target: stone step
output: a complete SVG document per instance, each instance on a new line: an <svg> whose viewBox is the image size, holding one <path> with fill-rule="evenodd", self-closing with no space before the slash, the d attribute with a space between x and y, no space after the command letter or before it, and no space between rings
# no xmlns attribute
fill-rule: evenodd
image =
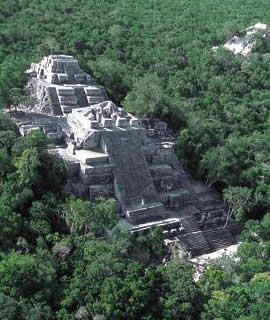
<svg viewBox="0 0 270 320"><path fill-rule="evenodd" d="M113 178L113 174L111 173L97 173L89 175L83 175L81 171L80 176L84 184L85 183L87 185L97 185L108 184L112 184L114 179Z"/></svg>
<svg viewBox="0 0 270 320"><path fill-rule="evenodd" d="M61 105L61 106L63 113L68 113L72 112L73 109L76 109L81 108L79 104L74 104L76 105Z"/></svg>
<svg viewBox="0 0 270 320"><path fill-rule="evenodd" d="M68 81L68 75L64 73L64 69L63 71L57 74L57 75L59 82L60 83L62 84Z"/></svg>
<svg viewBox="0 0 270 320"><path fill-rule="evenodd" d="M74 96L75 93L74 88L68 87L64 87L60 88L57 88L57 92L59 96L63 97L70 96Z"/></svg>
<svg viewBox="0 0 270 320"><path fill-rule="evenodd" d="M169 193L167 192L161 192L160 194L159 192L159 197L162 204L166 206L169 204Z"/></svg>
<svg viewBox="0 0 270 320"><path fill-rule="evenodd" d="M86 74L80 73L82 74L74 74L74 79L76 82L76 83L80 84L84 84L88 81L87 80Z"/></svg>
<svg viewBox="0 0 270 320"><path fill-rule="evenodd" d="M166 237L169 239L173 238L172 237L185 235L186 236L190 234L195 233L201 232L201 231L197 223L197 222L196 218L191 216L192 217L190 217L179 219L178 227L175 229L169 228L172 229L167 232L164 232L165 237Z"/></svg>
<svg viewBox="0 0 270 320"><path fill-rule="evenodd" d="M97 104L102 102L106 99L102 96L87 96L87 100L90 105Z"/></svg>
<svg viewBox="0 0 270 320"><path fill-rule="evenodd" d="M105 198L112 197L114 194L114 189L113 184L102 184L100 185L90 185L89 188L89 194L90 200L95 200L101 197L107 197Z"/></svg>
<svg viewBox="0 0 270 320"><path fill-rule="evenodd" d="M85 158L85 162L84 163L91 166L95 166L100 165L109 164L109 156L104 154L104 156L92 157Z"/></svg>
<svg viewBox="0 0 270 320"><path fill-rule="evenodd" d="M70 106L65 105L61 105L62 112L65 113L71 113L73 108Z"/></svg>
<svg viewBox="0 0 270 320"><path fill-rule="evenodd" d="M211 247L210 247L208 242L205 238L202 232L196 232L178 237L179 241L184 244L184 245L187 249L189 251L194 255L198 255L210 252L211 251Z"/></svg>
<svg viewBox="0 0 270 320"><path fill-rule="evenodd" d="M126 215L129 220L133 223L136 224L146 222L157 219L163 218L165 217L165 213L163 205L160 203L152 203L154 204L150 204L142 206L137 208L129 209L126 210Z"/></svg>
<svg viewBox="0 0 270 320"><path fill-rule="evenodd" d="M84 87L85 94L88 96L94 97L98 96L98 97L102 95L102 93L101 88L94 86L89 86L85 88Z"/></svg>
<svg viewBox="0 0 270 320"><path fill-rule="evenodd" d="M196 201L193 197L193 194L189 193L190 192L186 189L182 188L181 189L177 189L172 191L168 193L169 207L172 208L180 208L186 205L187 204L195 204L196 206Z"/></svg>
<svg viewBox="0 0 270 320"><path fill-rule="evenodd" d="M235 241L231 233L226 229L222 228L217 228L219 229L203 231L203 233L209 244L213 252L214 251L219 250L219 249L227 247L235 243Z"/></svg>
<svg viewBox="0 0 270 320"><path fill-rule="evenodd" d="M76 96L75 95L71 95L69 96L59 96L60 104L63 105L69 106L74 107L72 106L77 106L78 100Z"/></svg>
<svg viewBox="0 0 270 320"><path fill-rule="evenodd" d="M150 172L153 178L158 177L168 176L172 176L173 175L173 171L171 167L172 166L170 166L166 164L162 164L158 165L151 165L149 166Z"/></svg>
<svg viewBox="0 0 270 320"><path fill-rule="evenodd" d="M134 235L135 237L148 234L151 230L152 228L157 227L161 228L163 231L163 235L165 239L174 237L174 236L182 233L182 228L180 220L176 218L170 218L168 219L164 219L150 222L136 225L131 228L130 230L130 234Z"/></svg>
<svg viewBox="0 0 270 320"><path fill-rule="evenodd" d="M64 73L64 68L62 67L51 66L51 68L50 68L52 73Z"/></svg>
<svg viewBox="0 0 270 320"><path fill-rule="evenodd" d="M197 220L194 216L190 216L182 219L180 221L185 229L185 233L187 234L189 233L196 232L200 231L200 229L198 225Z"/></svg>
<svg viewBox="0 0 270 320"><path fill-rule="evenodd" d="M88 176L97 174L108 173L112 173L113 169L113 165L111 164L100 164L95 166L91 166L83 164L81 164L81 171L83 175Z"/></svg>

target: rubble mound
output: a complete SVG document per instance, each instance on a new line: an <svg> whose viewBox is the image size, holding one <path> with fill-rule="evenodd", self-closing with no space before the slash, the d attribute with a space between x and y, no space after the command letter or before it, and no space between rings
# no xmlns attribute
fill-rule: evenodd
<svg viewBox="0 0 270 320"><path fill-rule="evenodd" d="M105 89L95 83L93 78L81 70L77 61L72 56L54 55L44 58L39 64L32 64L27 73L29 80L28 84L32 89L32 93L40 102L35 112L16 113L13 118L23 136L36 128L43 130L56 146L49 151L64 160L68 173L68 183L64 188L65 192L72 193L78 196L88 198L94 201L100 197L113 197L119 203L120 213L119 226L127 224L132 237L143 235L157 225L163 229L165 243L169 246L178 242L194 255L211 252L235 243L240 226L232 219L227 220L227 212L223 202L214 190L191 178L183 169L174 150L174 138L165 122L155 119L139 119L117 106L108 99Z"/></svg>

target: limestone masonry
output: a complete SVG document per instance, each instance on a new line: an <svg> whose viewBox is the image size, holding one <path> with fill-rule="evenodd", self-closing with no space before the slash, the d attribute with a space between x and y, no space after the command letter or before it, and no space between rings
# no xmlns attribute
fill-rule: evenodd
<svg viewBox="0 0 270 320"><path fill-rule="evenodd" d="M13 117L22 135L37 129L43 130L56 146L50 151L64 160L70 177L64 191L94 200L101 196L114 198L118 201L120 214L119 227L128 227L131 235L135 237L148 232L153 225L162 226L166 245L178 242L195 255L214 251L235 243L235 237L239 231L239 226L231 219L224 229L227 216L223 202L215 192L186 174L178 160L174 148L174 138L168 129L166 123L159 120L138 119L110 101L104 88L96 83L94 79L80 69L78 62L72 56L60 55L51 55L43 59L40 63L32 64L30 69L26 72L29 78L28 85L38 102L31 112L17 112Z"/></svg>

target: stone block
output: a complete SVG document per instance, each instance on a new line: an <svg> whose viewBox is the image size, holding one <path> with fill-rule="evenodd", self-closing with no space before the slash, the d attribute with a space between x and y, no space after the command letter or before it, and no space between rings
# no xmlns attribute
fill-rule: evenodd
<svg viewBox="0 0 270 320"><path fill-rule="evenodd" d="M151 165L150 168L150 172L153 177L165 177L172 176L173 174L173 172L171 166L164 164L162 165Z"/></svg>
<svg viewBox="0 0 270 320"><path fill-rule="evenodd" d="M77 178L79 176L80 164L78 161L71 161L65 160L65 164L69 179L70 178Z"/></svg>
<svg viewBox="0 0 270 320"><path fill-rule="evenodd" d="M167 193L161 193L160 195L159 193L160 200L163 205L168 205L169 201L169 194Z"/></svg>
<svg viewBox="0 0 270 320"><path fill-rule="evenodd" d="M189 192L186 190L181 190L183 191L174 192L170 193L169 196L169 204L170 208L178 208L182 207L187 203L189 202L191 196Z"/></svg>
<svg viewBox="0 0 270 320"><path fill-rule="evenodd" d="M153 165L164 165L162 164L166 163L166 158L164 158L164 155L160 153L153 155L152 160Z"/></svg>
<svg viewBox="0 0 270 320"><path fill-rule="evenodd" d="M114 122L113 119L107 118L102 117L101 122L102 126L105 128L112 128L114 126Z"/></svg>
<svg viewBox="0 0 270 320"><path fill-rule="evenodd" d="M98 121L90 121L90 129L98 129L99 128L99 124Z"/></svg>
<svg viewBox="0 0 270 320"><path fill-rule="evenodd" d="M65 105L61 105L62 112L65 113L71 113L72 111L72 107L70 106Z"/></svg>
<svg viewBox="0 0 270 320"><path fill-rule="evenodd" d="M113 175L110 173L106 173L92 174L88 176L81 173L81 178L83 182L87 185L104 184L109 184L113 183Z"/></svg>
<svg viewBox="0 0 270 320"><path fill-rule="evenodd" d="M93 185L89 186L89 192L90 200L94 200L99 198L102 197L108 197L113 196L114 192L113 188L113 184L103 184L105 185L99 184L101 185Z"/></svg>
<svg viewBox="0 0 270 320"><path fill-rule="evenodd" d="M66 83L68 80L68 75L64 73L60 73L59 75L58 73L58 82L61 84Z"/></svg>
<svg viewBox="0 0 270 320"><path fill-rule="evenodd" d="M131 119L130 119L129 123L131 127L140 127L141 125L141 121L137 119L133 118Z"/></svg>
<svg viewBox="0 0 270 320"><path fill-rule="evenodd" d="M116 122L116 126L118 127L125 128L129 126L129 121L125 118L117 118Z"/></svg>
<svg viewBox="0 0 270 320"><path fill-rule="evenodd" d="M87 136L83 142L83 149L90 150L98 148L100 145L101 135L101 131L97 130L91 130L91 133Z"/></svg>
<svg viewBox="0 0 270 320"><path fill-rule="evenodd" d="M154 120L153 123L153 128L158 131L160 130L162 131L166 131L168 126L167 123L160 120Z"/></svg>
<svg viewBox="0 0 270 320"><path fill-rule="evenodd" d="M65 142L64 141L64 133L60 131L61 132L49 132L48 131L47 136L52 142L57 144Z"/></svg>
<svg viewBox="0 0 270 320"><path fill-rule="evenodd" d="M111 175L112 171L113 165L107 164L106 165L98 166L81 165L81 174L85 176L88 176L97 174L110 173Z"/></svg>
<svg viewBox="0 0 270 320"><path fill-rule="evenodd" d="M160 186L161 190L166 191L170 191L174 188L175 182L174 176L173 175L169 175L169 176L162 177L160 181Z"/></svg>
<svg viewBox="0 0 270 320"><path fill-rule="evenodd" d="M85 74L76 74L75 73L74 78L77 84L78 83L86 83L87 79Z"/></svg>
<svg viewBox="0 0 270 320"><path fill-rule="evenodd" d="M90 105L96 104L100 103L104 101L104 97L102 96L87 96L87 100Z"/></svg>
<svg viewBox="0 0 270 320"><path fill-rule="evenodd" d="M92 97L97 97L101 96L102 93L100 88L96 87L92 86L94 87L87 86L89 87L84 88L85 92L86 95Z"/></svg>
<svg viewBox="0 0 270 320"><path fill-rule="evenodd" d="M75 96L61 96L59 97L60 103L60 104L65 105L71 106L73 105L77 105L78 101L77 97Z"/></svg>
<svg viewBox="0 0 270 320"><path fill-rule="evenodd" d="M155 135L155 130L153 129L147 129L147 136L152 137Z"/></svg>
<svg viewBox="0 0 270 320"><path fill-rule="evenodd" d="M94 157L89 157L85 159L85 164L92 165L92 166L97 165L105 164L109 163L109 157L106 155L102 156Z"/></svg>
<svg viewBox="0 0 270 320"><path fill-rule="evenodd" d="M57 88L57 92L59 96L74 96L74 89L69 87L63 87L61 88Z"/></svg>
<svg viewBox="0 0 270 320"><path fill-rule="evenodd" d="M146 134L146 129L144 128L140 128L142 127L135 129L138 133L140 140L141 144L144 145L146 144L146 137L147 139Z"/></svg>

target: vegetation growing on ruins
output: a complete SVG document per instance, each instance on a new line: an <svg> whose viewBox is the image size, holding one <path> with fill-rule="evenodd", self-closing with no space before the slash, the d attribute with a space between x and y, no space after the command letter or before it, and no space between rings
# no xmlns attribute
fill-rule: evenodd
<svg viewBox="0 0 270 320"><path fill-rule="evenodd" d="M151 319L208 319L241 320L269 319L270 262L269 249L270 240L269 225L270 194L269 147L270 76L269 43L261 39L252 58L234 56L231 52L220 49L214 54L211 48L222 44L234 34L259 21L270 24L269 1L219 0L169 0L165 1L95 0L2 0L0 8L0 108L15 106L24 95L16 95L24 86L24 72L31 62L40 60L44 55L60 52L78 57L81 66L105 86L113 100L141 116L160 117L166 120L177 134L178 154L186 168L194 175L202 178L222 191L235 217L246 222L238 255L240 261L222 260L213 264L196 284L192 278L193 266L181 260L171 260L167 266L140 263L131 258L135 244L123 234L114 233L109 241L102 240L104 229L112 227L116 222L114 202L103 199L96 203L64 197L60 190L66 178L64 167L46 151L49 142L41 132L36 131L26 137L19 137L16 131L3 116L0 122L0 319ZM139 239L142 244L147 240L149 254L156 262L162 255L163 249L159 234L156 230L148 239Z"/></svg>

